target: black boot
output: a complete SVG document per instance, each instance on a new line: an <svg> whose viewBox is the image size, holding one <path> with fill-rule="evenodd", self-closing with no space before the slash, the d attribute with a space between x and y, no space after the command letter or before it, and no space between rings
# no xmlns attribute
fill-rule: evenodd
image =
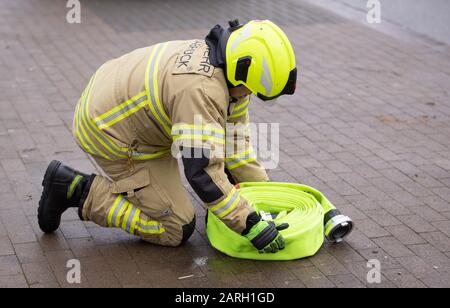
<svg viewBox="0 0 450 308"><path fill-rule="evenodd" d="M38 213L38 222L42 231L46 233L50 233L54 231L59 227L62 213L71 207L76 207L81 208L88 194L92 182L95 175L90 175L84 174L64 165L61 162L53 160L48 166L42 183L43 191L39 204Z"/></svg>

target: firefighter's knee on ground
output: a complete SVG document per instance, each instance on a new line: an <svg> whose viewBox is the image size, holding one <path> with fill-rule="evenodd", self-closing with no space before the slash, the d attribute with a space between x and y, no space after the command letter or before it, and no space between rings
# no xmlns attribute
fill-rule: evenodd
<svg viewBox="0 0 450 308"><path fill-rule="evenodd" d="M188 240L192 235L195 230L196 220L195 214L191 222L182 226L183 235L180 244L182 244Z"/></svg>
<svg viewBox="0 0 450 308"><path fill-rule="evenodd" d="M143 241L163 246L174 247L180 246L188 240L192 235L195 230L196 220L195 215L190 222L186 224L182 225L177 223L172 222L162 223L164 228L164 232L158 235L150 235L141 234L141 238Z"/></svg>
<svg viewBox="0 0 450 308"><path fill-rule="evenodd" d="M167 232L167 238L169 239L168 243L172 246L176 247L181 245L187 241L192 235L195 229L196 221L195 214L193 218L189 223L182 225L178 225L176 228L172 228L172 230L169 229L165 232ZM181 233L180 231L181 228Z"/></svg>

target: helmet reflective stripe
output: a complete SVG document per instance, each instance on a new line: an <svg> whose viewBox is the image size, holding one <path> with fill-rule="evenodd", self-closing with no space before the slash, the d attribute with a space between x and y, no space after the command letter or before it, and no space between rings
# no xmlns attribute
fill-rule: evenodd
<svg viewBox="0 0 450 308"><path fill-rule="evenodd" d="M264 94L268 96L269 96L273 86L272 82L272 78L270 72L267 62L265 58L263 58L263 67L260 81L266 91Z"/></svg>
<svg viewBox="0 0 450 308"><path fill-rule="evenodd" d="M251 36L251 34L250 27L245 27L243 30L232 43L231 47L230 49L232 53L238 45L240 43L246 39L250 38Z"/></svg>

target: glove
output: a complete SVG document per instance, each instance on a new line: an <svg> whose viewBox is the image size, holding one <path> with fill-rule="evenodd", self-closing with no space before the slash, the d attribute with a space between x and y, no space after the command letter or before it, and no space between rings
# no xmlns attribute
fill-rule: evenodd
<svg viewBox="0 0 450 308"><path fill-rule="evenodd" d="M255 247L261 253L274 253L285 248L285 242L283 237L279 234L278 230L284 230L290 226L286 223L276 226L274 222L261 220L254 225L250 229L244 236L250 240Z"/></svg>

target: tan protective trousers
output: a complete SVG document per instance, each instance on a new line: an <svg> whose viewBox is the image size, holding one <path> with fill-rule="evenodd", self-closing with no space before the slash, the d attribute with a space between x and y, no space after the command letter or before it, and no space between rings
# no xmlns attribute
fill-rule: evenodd
<svg viewBox="0 0 450 308"><path fill-rule="evenodd" d="M181 180L177 160L170 155L153 160L129 162L125 160L111 161L96 157L94 159L112 181L103 176L96 176L91 186L90 191L82 209L82 219L88 220L105 227L113 227L120 228L129 233L139 236L142 240L159 245L174 246L181 244L183 237L183 226L185 226L184 237L188 237L193 230L194 224L195 211Z"/></svg>

